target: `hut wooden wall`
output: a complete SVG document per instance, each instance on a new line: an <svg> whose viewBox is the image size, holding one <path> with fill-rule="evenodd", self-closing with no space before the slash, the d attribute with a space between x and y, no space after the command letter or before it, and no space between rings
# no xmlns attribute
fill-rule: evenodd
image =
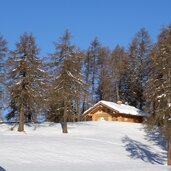
<svg viewBox="0 0 171 171"><path fill-rule="evenodd" d="M115 114L114 116L113 114L112 120L114 121L129 122L142 123L143 121L143 117L142 116L138 116L123 114Z"/></svg>
<svg viewBox="0 0 171 171"><path fill-rule="evenodd" d="M89 113L87 114L87 118L86 120L98 121L101 120L112 121L129 122L142 123L143 121L143 117L141 116L132 115L117 113L114 111L103 106L99 106L97 107Z"/></svg>
<svg viewBox="0 0 171 171"><path fill-rule="evenodd" d="M92 120L95 121L101 120L112 121L112 116L109 114L103 111L98 111L92 115Z"/></svg>

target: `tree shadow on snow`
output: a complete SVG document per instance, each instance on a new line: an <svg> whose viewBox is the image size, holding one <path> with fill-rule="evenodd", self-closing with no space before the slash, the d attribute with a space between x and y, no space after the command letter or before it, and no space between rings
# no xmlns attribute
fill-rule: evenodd
<svg viewBox="0 0 171 171"><path fill-rule="evenodd" d="M151 131L145 128L146 129L144 129L146 133L145 137L146 135L145 139L148 141L152 142L156 145L160 147L161 149L166 151L167 149L166 145L166 141L164 139L161 135L158 129L154 130L151 130Z"/></svg>
<svg viewBox="0 0 171 171"><path fill-rule="evenodd" d="M0 166L0 171L7 171L5 169Z"/></svg>
<svg viewBox="0 0 171 171"><path fill-rule="evenodd" d="M68 125L71 126L77 126L75 127L82 126L88 126L91 127L89 126L93 127L97 126L92 124L94 123L91 121L82 121L78 122L68 122Z"/></svg>
<svg viewBox="0 0 171 171"><path fill-rule="evenodd" d="M59 123L51 122L44 122L40 123L36 123L32 124L33 130L37 130L39 128L44 128L57 126Z"/></svg>
<svg viewBox="0 0 171 171"><path fill-rule="evenodd" d="M157 153L152 151L152 150L149 146L138 141L132 139L127 136L125 136L122 140L122 141L125 145L123 146L125 147L127 152L129 152L129 157L133 158L134 159L140 159L144 161L145 162L153 164L159 164L164 165L166 161L165 158L166 160L166 153L157 154Z"/></svg>

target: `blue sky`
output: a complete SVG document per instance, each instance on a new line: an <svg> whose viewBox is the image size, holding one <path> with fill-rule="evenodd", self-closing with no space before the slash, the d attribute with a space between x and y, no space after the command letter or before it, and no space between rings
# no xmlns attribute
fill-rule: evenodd
<svg viewBox="0 0 171 171"><path fill-rule="evenodd" d="M73 43L77 44L80 48L85 49L89 46L91 40L96 36L97 36L103 45L113 48L118 43L123 46L127 47L134 35L141 27L145 27L149 32L154 42L162 26L171 24L171 0L0 0L0 31L9 43L9 47L13 49L15 43L23 32L32 32L36 38L38 45L41 50L41 55L45 55L54 50L53 42L58 40L58 37L63 34L64 30L69 29L73 36Z"/></svg>

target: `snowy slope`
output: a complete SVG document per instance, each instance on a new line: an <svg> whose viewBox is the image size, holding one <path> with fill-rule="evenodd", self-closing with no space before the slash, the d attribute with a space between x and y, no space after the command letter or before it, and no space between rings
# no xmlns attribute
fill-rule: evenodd
<svg viewBox="0 0 171 171"><path fill-rule="evenodd" d="M0 171L75 171L148 171L167 171L171 170L166 164L166 151L162 147L157 134L151 135L145 132L141 124L130 123L112 122L102 121L98 122L69 123L69 134L62 134L60 124L54 124L46 123L35 126L26 126L26 133L20 133L16 131L9 131L10 126L4 125L0 125Z"/></svg>

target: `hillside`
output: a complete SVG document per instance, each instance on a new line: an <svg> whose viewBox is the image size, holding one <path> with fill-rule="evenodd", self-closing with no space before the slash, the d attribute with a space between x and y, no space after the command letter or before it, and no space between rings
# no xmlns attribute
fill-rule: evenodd
<svg viewBox="0 0 171 171"><path fill-rule="evenodd" d="M69 134L62 134L60 124L45 123L37 125L28 125L25 127L26 133L20 133L16 131L10 131L9 129L11 126L3 124L0 125L0 171L58 171L114 171L153 171L151 170L160 171L169 171L171 168L166 166L166 152L162 144L162 142L157 133L155 134L150 134L146 132L141 124L130 123L112 122L102 121L98 122L69 123Z"/></svg>

